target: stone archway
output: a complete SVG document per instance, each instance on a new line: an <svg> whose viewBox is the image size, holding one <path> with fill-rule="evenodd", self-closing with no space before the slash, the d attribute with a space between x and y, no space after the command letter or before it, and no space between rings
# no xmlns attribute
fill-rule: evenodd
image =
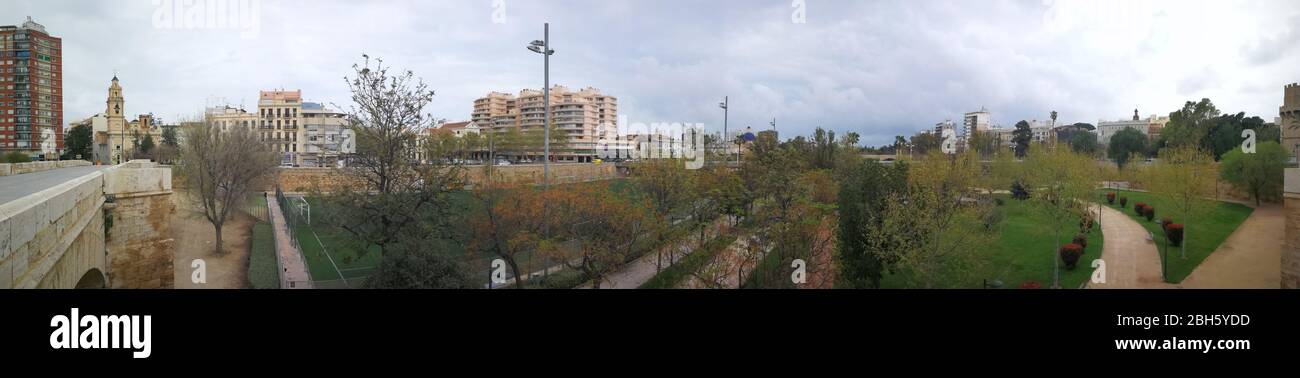
<svg viewBox="0 0 1300 378"><path fill-rule="evenodd" d="M82 276L74 287L76 289L101 289L106 288L106 280L104 275L98 268L92 268Z"/></svg>

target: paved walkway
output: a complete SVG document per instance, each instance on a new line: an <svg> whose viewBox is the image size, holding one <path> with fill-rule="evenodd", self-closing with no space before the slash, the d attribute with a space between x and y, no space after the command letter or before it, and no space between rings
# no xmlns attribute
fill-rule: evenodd
<svg viewBox="0 0 1300 378"><path fill-rule="evenodd" d="M659 257L657 253L651 252L632 262L625 265L618 271L605 277L600 289L635 289L651 279L657 274L656 268ZM678 262L700 244L700 234L693 229L685 240L670 241L664 248L669 252L662 256L662 268L666 269L674 262ZM714 221L713 226L706 228L704 239L711 240L716 237L719 229L728 222L727 217L723 216ZM591 281L578 286L579 289L591 289ZM669 254L675 254L671 259Z"/></svg>
<svg viewBox="0 0 1300 378"><path fill-rule="evenodd" d="M101 166L86 166L62 168L44 171L5 176L0 176L0 204L4 204L41 191L93 172L112 167L107 165Z"/></svg>
<svg viewBox="0 0 1300 378"><path fill-rule="evenodd" d="M279 273L282 289L309 289L314 287L301 251L293 244L288 226L281 212L275 195L268 193L267 198L268 214L271 220L278 265L281 271Z"/></svg>
<svg viewBox="0 0 1300 378"><path fill-rule="evenodd" d="M1105 284L1088 283L1089 288L1109 289L1122 288L1168 288L1173 286L1164 283L1161 277L1161 263L1156 246L1149 240L1147 231L1139 224L1120 212L1107 206L1100 206L1101 210L1099 217L1103 234L1105 239L1102 256L1106 269Z"/></svg>
<svg viewBox="0 0 1300 378"><path fill-rule="evenodd" d="M1274 204L1255 208L1254 212L1208 257L1178 286L1185 288L1252 288L1275 289L1280 288L1280 266L1285 216L1280 205Z"/></svg>

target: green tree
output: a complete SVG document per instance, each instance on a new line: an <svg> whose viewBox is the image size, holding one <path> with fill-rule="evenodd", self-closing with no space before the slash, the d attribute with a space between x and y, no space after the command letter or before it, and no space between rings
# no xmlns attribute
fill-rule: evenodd
<svg viewBox="0 0 1300 378"><path fill-rule="evenodd" d="M912 151L906 152L915 156L923 156L927 155L932 151L937 151L941 148L942 141L941 137L932 133L927 132L923 132L916 135L911 138Z"/></svg>
<svg viewBox="0 0 1300 378"><path fill-rule="evenodd" d="M1089 156L1095 156L1101 147L1096 134L1089 132L1079 132L1074 134L1073 138L1070 141L1071 150Z"/></svg>
<svg viewBox="0 0 1300 378"><path fill-rule="evenodd" d="M63 159L79 159L90 161L94 158L92 150L93 145L92 134L93 134L91 126L82 124L75 126L66 134L65 139L66 152Z"/></svg>
<svg viewBox="0 0 1300 378"><path fill-rule="evenodd" d="M908 287L923 288L968 287L980 277L985 276L986 260L981 254L994 240L979 222L993 209L992 201L982 200L982 190L977 188L981 164L974 152L968 151L954 155L946 155L937 150L932 152L909 168L906 189L900 193L889 197L882 215L880 226L871 230L869 240L881 260L891 262L892 271L901 276L901 281Z"/></svg>
<svg viewBox="0 0 1300 378"><path fill-rule="evenodd" d="M1021 158L1025 156L1033 137L1033 133L1028 122L1021 120L1015 124L1015 129L1012 133L1012 142L1014 146L1015 156Z"/></svg>
<svg viewBox="0 0 1300 378"><path fill-rule="evenodd" d="M155 146L155 143L152 137L152 134L145 134L143 139L140 144L140 152L146 155L150 154L153 150Z"/></svg>
<svg viewBox="0 0 1300 378"><path fill-rule="evenodd" d="M889 201L902 195L907 188L908 165L902 161L886 166L874 160L847 160L840 170L838 202L839 215L837 253L838 266L840 270L836 287L847 288L879 288L893 256L887 253L895 247L888 240L878 241L873 238L872 230L882 227Z"/></svg>
<svg viewBox="0 0 1300 378"><path fill-rule="evenodd" d="M162 144L166 146L174 147L178 147L178 143L176 127L165 127L162 132Z"/></svg>
<svg viewBox="0 0 1300 378"><path fill-rule="evenodd" d="M1086 212L1085 203L1096 186L1095 177L1097 173L1091 160L1085 156L1063 148L1050 149L1046 148L1033 148L1026 159L1024 168L1025 184L1031 191L1030 203L1047 215L1048 222L1041 224L1050 228L1049 233L1053 235L1055 242L1054 250L1048 251L1053 260L1053 288L1059 288L1059 276L1060 260L1057 251L1066 241L1060 231L1068 222L1073 222Z"/></svg>
<svg viewBox="0 0 1300 378"><path fill-rule="evenodd" d="M1205 98L1197 102L1187 101L1181 109L1170 113L1169 121L1161 131L1160 139L1156 143L1158 148L1194 144L1206 148L1211 147L1204 143L1213 123L1215 118L1220 115L1219 111L1209 99Z"/></svg>
<svg viewBox="0 0 1300 378"><path fill-rule="evenodd" d="M1001 142L998 136L992 132L975 130L970 138L970 145L979 155L982 159L994 156L1001 148Z"/></svg>
<svg viewBox="0 0 1300 378"><path fill-rule="evenodd" d="M1108 157L1114 161L1120 169L1124 168L1133 156L1143 153L1147 148L1147 138L1140 131L1130 128L1126 128L1114 134L1110 139L1108 149Z"/></svg>
<svg viewBox="0 0 1300 378"><path fill-rule="evenodd" d="M632 181L640 192L645 194L652 206L652 214L658 227L654 227L657 245L662 245L666 240L666 232L671 224L682 215L682 211L693 199L691 177L681 159L648 159L635 165ZM663 248L656 251L656 272L662 269L664 262ZM668 259L671 265L675 256L669 253Z"/></svg>
<svg viewBox="0 0 1300 378"><path fill-rule="evenodd" d="M1208 207L1205 198L1212 195L1213 175L1213 160L1209 153L1194 144L1175 147L1169 147L1161 151L1158 165L1150 173L1150 187L1151 191L1164 198L1169 206L1164 210L1173 215L1173 221L1184 225L1184 236L1179 255L1185 259L1185 250L1187 243L1187 232L1192 228L1191 223L1198 221Z"/></svg>
<svg viewBox="0 0 1300 378"><path fill-rule="evenodd" d="M1239 188L1248 192L1255 200L1256 206L1260 205L1262 199L1275 199L1280 198L1283 185L1283 171L1289 158L1287 152L1280 144L1273 142L1265 142L1257 145L1255 153L1245 153L1241 148L1233 149L1223 156L1219 169L1221 178Z"/></svg>
<svg viewBox="0 0 1300 378"><path fill-rule="evenodd" d="M1209 123L1209 129L1201 146L1209 149L1213 158L1220 159L1222 155L1239 146L1243 142L1242 134L1243 130L1254 130L1257 142L1272 141L1278 141L1280 133L1275 133L1273 128L1266 126L1264 120L1258 117L1246 117L1244 111L1236 114L1227 114L1216 117Z"/></svg>

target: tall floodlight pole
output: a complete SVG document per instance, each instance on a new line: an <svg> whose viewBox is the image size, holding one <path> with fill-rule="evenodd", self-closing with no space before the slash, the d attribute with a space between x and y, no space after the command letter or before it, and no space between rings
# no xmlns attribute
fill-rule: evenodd
<svg viewBox="0 0 1300 378"><path fill-rule="evenodd" d="M555 51L549 48L549 23L544 23L544 39L539 41L535 40L528 46L528 50L544 55L544 86L543 88L544 100L544 163L543 187L549 187L549 130L551 114L549 108L549 58Z"/></svg>
<svg viewBox="0 0 1300 378"><path fill-rule="evenodd" d="M724 101L718 105L724 110L724 132L722 138L723 138L724 148L724 161L729 164L730 162L729 149L724 146L730 143L726 138L728 137L727 132L727 127L729 107L729 98L726 96L724 96Z"/></svg>

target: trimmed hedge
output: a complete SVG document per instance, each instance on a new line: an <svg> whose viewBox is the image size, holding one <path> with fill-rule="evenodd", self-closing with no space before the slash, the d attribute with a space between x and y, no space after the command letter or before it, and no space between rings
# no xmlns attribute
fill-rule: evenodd
<svg viewBox="0 0 1300 378"><path fill-rule="evenodd" d="M701 248L694 251L674 264L664 269L638 288L645 289L670 289L675 288L700 269L710 262L721 251L728 247L736 241L737 237L733 235L721 235L709 241Z"/></svg>
<svg viewBox="0 0 1300 378"><path fill-rule="evenodd" d="M253 289L279 289L279 275L275 253L271 225L265 222L258 222L253 225L247 276L249 287Z"/></svg>
<svg viewBox="0 0 1300 378"><path fill-rule="evenodd" d="M1165 227L1167 237L1170 242L1173 246L1180 246L1182 242L1184 233L1184 226L1181 224L1170 224Z"/></svg>
<svg viewBox="0 0 1300 378"><path fill-rule="evenodd" d="M1061 247L1059 252L1063 262L1065 263L1067 268L1071 270L1075 269L1083 253L1083 247L1077 244L1071 243Z"/></svg>

